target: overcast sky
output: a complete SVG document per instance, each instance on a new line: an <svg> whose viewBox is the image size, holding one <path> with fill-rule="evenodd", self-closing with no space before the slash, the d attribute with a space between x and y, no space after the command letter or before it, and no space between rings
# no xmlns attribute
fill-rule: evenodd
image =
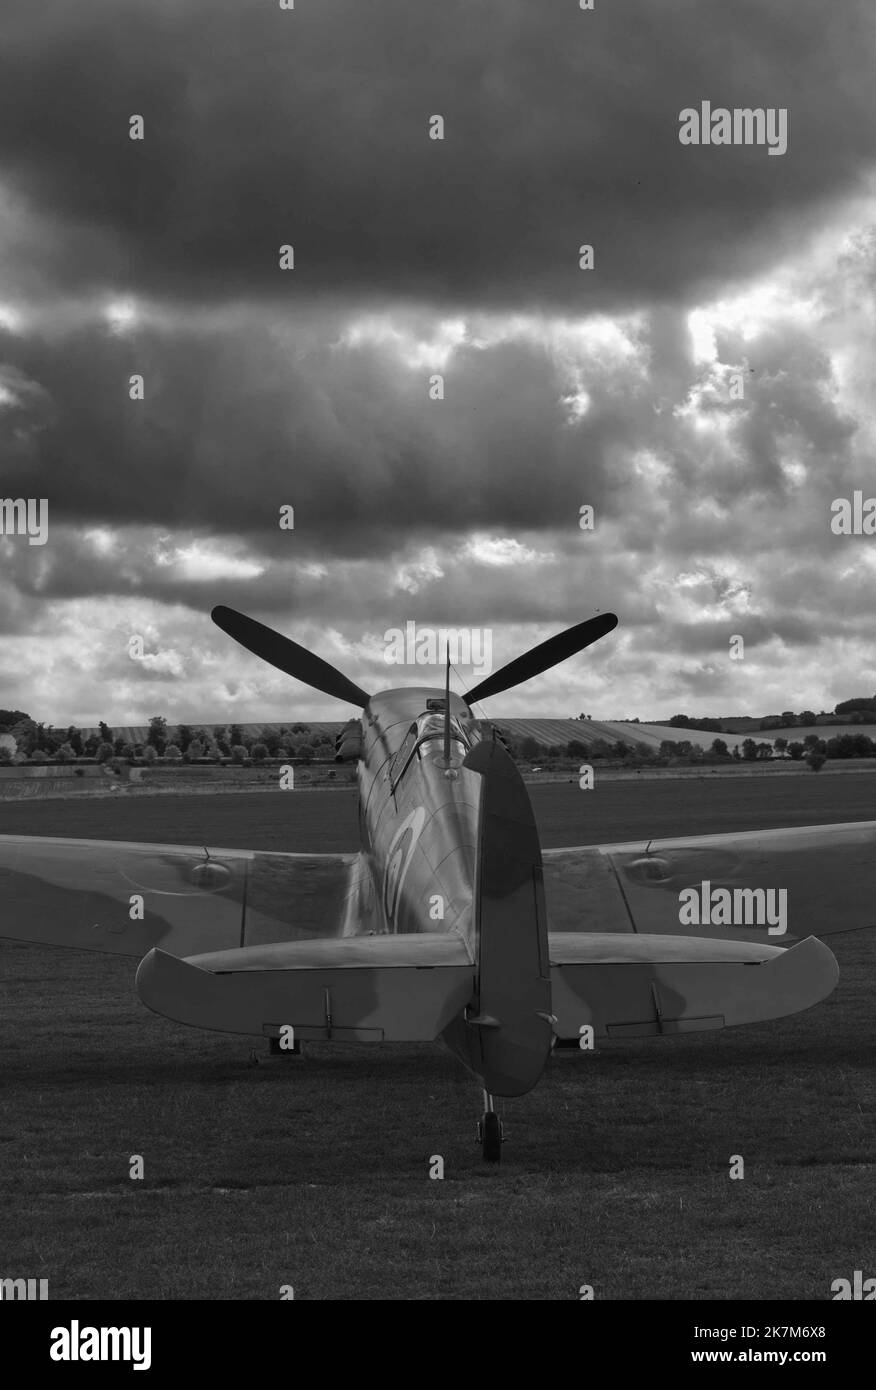
<svg viewBox="0 0 876 1390"><path fill-rule="evenodd" d="M153 714L208 721L344 717L349 712L239 650L209 619L217 602L245 611L315 650L368 691L441 679L434 669L386 665L384 633L406 625L489 629L494 670L530 646L599 611L616 611L621 626L589 651L486 705L486 713L658 717L815 708L876 689L873 618L876 538L832 534L831 501L876 493L876 82L876 9L870 0L597 0L591 13L569 0L297 0L290 12L269 0L4 0L0 22L0 494L49 501L48 543L0 536L0 701L52 723L142 723ZM788 149L681 145L679 113L708 99L713 106L787 109ZM133 373L144 375L145 400L128 397ZM581 505L594 507L594 531L578 528ZM582 244L594 245L594 269L578 268ZM432 374L444 376L444 400L429 399ZM133 114L144 117L144 140L128 139ZM730 660L731 636L744 637L744 661ZM284 244L294 245L294 271L278 266ZM432 116L444 117L444 140L428 138ZM278 526L283 505L294 506L294 531ZM143 636L145 658L130 658L131 636ZM461 667L456 690L477 679Z"/></svg>

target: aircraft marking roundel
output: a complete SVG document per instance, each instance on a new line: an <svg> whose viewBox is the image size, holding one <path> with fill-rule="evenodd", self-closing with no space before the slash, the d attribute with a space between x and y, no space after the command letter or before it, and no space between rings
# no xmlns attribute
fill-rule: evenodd
<svg viewBox="0 0 876 1390"><path fill-rule="evenodd" d="M383 904L387 922L391 931L397 928L396 919L402 888L414 850L426 819L425 808L419 807L410 813L396 831L387 853L383 884Z"/></svg>

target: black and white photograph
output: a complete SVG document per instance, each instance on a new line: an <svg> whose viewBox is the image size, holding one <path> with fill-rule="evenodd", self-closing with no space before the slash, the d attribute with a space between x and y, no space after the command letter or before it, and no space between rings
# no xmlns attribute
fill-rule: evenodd
<svg viewBox="0 0 876 1390"><path fill-rule="evenodd" d="M167 1371L179 1306L226 1301L229 1334L252 1302L578 1301L588 1346L631 1344L627 1370L735 1363L839 1367L862 1335L860 1314L833 1304L876 1300L876 628L876 7L868 0L3 0L0 30L0 1301L45 1305L2 1313L27 1367ZM277 1347L307 1322L270 1316Z"/></svg>

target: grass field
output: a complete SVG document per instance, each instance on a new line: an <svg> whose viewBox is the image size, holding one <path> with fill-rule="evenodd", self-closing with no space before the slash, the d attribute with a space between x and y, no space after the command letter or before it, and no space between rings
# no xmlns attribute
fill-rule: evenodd
<svg viewBox="0 0 876 1390"><path fill-rule="evenodd" d="M793 1019L715 1035L606 1043L594 1054L558 1054L535 1092L504 1107L508 1143L500 1169L485 1167L473 1137L481 1097L472 1079L440 1045L386 1047L311 1045L307 1058L249 1066L250 1041L182 1028L146 1012L133 994L133 961L57 950L0 945L0 1180L4 1277L48 1277L51 1297L275 1299L291 1284L297 1299L576 1299L582 1283L610 1299L828 1299L832 1280L872 1266L876 932L832 938L843 976L829 1001ZM531 789L545 845L873 818L868 779L821 774L811 779L605 785L596 799L562 784ZM0 805L0 832L316 850L355 846L355 800L349 793L300 793ZM445 1159L444 1181L428 1179L431 1155ZM745 1158L745 1179L729 1180L731 1155ZM127 1176L134 1153L145 1158L144 1181Z"/></svg>

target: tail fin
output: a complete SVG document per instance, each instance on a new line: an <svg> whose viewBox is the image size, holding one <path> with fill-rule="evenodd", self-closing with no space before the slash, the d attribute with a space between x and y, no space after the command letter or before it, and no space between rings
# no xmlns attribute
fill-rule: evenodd
<svg viewBox="0 0 876 1390"><path fill-rule="evenodd" d="M465 767L483 776L475 890L476 991L464 1024L454 1026L446 1040L482 1078L486 1089L497 1095L524 1094L537 1083L549 1055L552 1041L550 964L540 845L532 807L522 779L511 757L499 742L483 740L466 756Z"/></svg>

